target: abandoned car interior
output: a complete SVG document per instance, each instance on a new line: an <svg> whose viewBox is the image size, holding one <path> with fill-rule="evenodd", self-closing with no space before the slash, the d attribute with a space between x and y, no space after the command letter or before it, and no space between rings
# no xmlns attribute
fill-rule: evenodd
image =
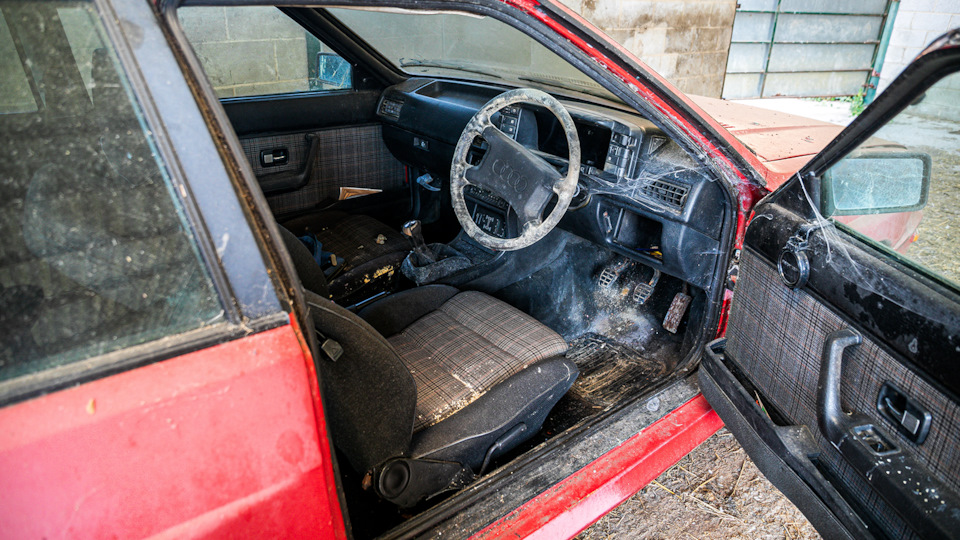
<svg viewBox="0 0 960 540"><path fill-rule="evenodd" d="M492 14L340 8L288 9L282 12L319 38L314 88L334 88L311 97L244 97L238 86L217 93L275 219L304 290L317 331L317 363L346 506L355 536L379 535L498 469L546 451L689 373L696 348L714 336L726 279L724 247L733 227L730 197L715 171L688 152L684 140L663 123L630 107L575 66L585 61L570 55L572 64ZM244 8L186 6L176 14L203 70L216 80L218 67L196 21ZM490 48L465 45L481 34Z"/></svg>
<svg viewBox="0 0 960 540"><path fill-rule="evenodd" d="M958 131L937 119L960 93L960 29L939 37L846 128L721 100L685 96L563 3L552 0L290 0L283 4L258 0L0 0L0 140L0 232L0 485L0 537L231 537L257 534L279 538L572 537L632 496L725 425L760 471L827 538L953 538L959 529L956 456L960 377L953 367L960 344L960 292L953 255ZM669 522L646 506L645 519Z"/></svg>
<svg viewBox="0 0 960 540"><path fill-rule="evenodd" d="M504 9L448 3L423 9L193 5L157 6L184 72L225 163L243 177L224 180L251 208L223 196L218 219L252 222L248 242L270 256L250 253L249 287L229 291L240 301L281 311L260 298L265 279L286 280L279 291L304 311L329 435L334 448L340 503L353 536L410 535L473 506L508 477L523 471L540 479L510 489L511 502L484 501L513 509L700 394L693 375L701 348L718 334L738 213L728 171L697 152L687 132L574 47L557 45ZM1 344L22 362L3 366L2 381L73 361L61 352L84 358L92 353L74 349L91 335L104 336L98 355L146 343L182 329L208 328L226 319L217 295L224 285L203 264L204 249L220 255L231 240L229 234L196 242L167 171L159 157L166 143L147 127L160 122L138 106L121 52L113 51L92 7L3 9L22 31L27 53L49 51L42 97L48 110L3 117L5 133L21 138L24 156L38 137L72 141L57 163L40 167L27 160L8 160L10 220L19 242L4 249L18 288L0 289L8 302L32 302L63 316L40 329L33 311L5 321L15 330ZM302 85L245 86L230 79L240 72L272 71L282 54L275 35L306 51ZM271 49L267 61L229 41L238 35ZM248 64L226 67L218 54L225 50ZM92 58L87 65L72 65L71 46ZM105 191L116 209L94 212ZM32 329L50 342L16 337ZM23 91L31 104L40 91L25 84ZM160 246L169 258L145 255ZM61 18L67 31L47 24Z"/></svg>

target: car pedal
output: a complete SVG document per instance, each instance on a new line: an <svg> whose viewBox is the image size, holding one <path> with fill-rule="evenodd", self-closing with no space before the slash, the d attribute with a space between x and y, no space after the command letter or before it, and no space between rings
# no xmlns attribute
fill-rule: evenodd
<svg viewBox="0 0 960 540"><path fill-rule="evenodd" d="M683 291L676 294L668 310L663 322L663 328L671 333L676 334L681 321L693 298L687 292L687 288L685 284Z"/></svg>
<svg viewBox="0 0 960 540"><path fill-rule="evenodd" d="M618 264L604 268L601 272L598 279L598 285L602 288L609 288L614 284L627 264L627 262L623 262Z"/></svg>
<svg viewBox="0 0 960 540"><path fill-rule="evenodd" d="M598 285L602 288L606 288L612 285L612 283L617 279L617 275L614 271L609 268L604 268L599 277L598 281Z"/></svg>
<svg viewBox="0 0 960 540"><path fill-rule="evenodd" d="M641 305L645 304L651 297L660 278L661 274L660 270L654 269L654 274L648 283L639 283L635 286L633 294L633 300L637 303Z"/></svg>

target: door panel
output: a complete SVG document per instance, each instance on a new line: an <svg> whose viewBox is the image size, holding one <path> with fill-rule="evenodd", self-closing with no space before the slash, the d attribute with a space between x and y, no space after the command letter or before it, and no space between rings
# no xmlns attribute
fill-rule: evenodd
<svg viewBox="0 0 960 540"><path fill-rule="evenodd" d="M289 215L326 205L341 198L341 188L365 188L397 193L405 190L405 170L403 165L393 157L383 142L381 126L377 124L330 129L306 133L247 138L241 140L245 154L261 183L271 175L303 171L310 153L310 142L308 135L318 140L317 154L306 184L294 191L267 195L267 200L274 214L278 216ZM270 167L263 164L260 157L262 152L274 152L278 149L285 149L289 156L286 164Z"/></svg>
<svg viewBox="0 0 960 540"><path fill-rule="evenodd" d="M727 336L726 356L756 388L764 406L780 414L785 425L807 425L821 454L815 462L826 476L834 480L841 493L866 495L858 504L887 534L896 537L910 537L914 535L904 519L880 496L873 489L855 469L846 462L818 428L817 390L823 347L828 335L851 324L810 293L792 290L783 285L774 265L748 248L743 255L738 289L751 292L738 296L732 307ZM960 407L916 373L908 369L873 339L865 337L864 342L844 355L842 366L841 401L844 410L863 414L896 445L916 458L929 472L956 492L960 475ZM930 432L923 444L918 445L897 434L894 425L878 413L877 401L881 386L889 382L902 389L933 415Z"/></svg>
<svg viewBox="0 0 960 540"><path fill-rule="evenodd" d="M960 67L960 31L936 41L882 96L789 182L757 206L746 236L725 339L708 345L701 374L704 393L765 474L802 509L825 537L953 538L960 529L960 373L956 366L960 344L960 288L949 273L936 274L937 263L956 264L955 243L933 230L919 235L921 251L906 243L896 252L877 241L880 227L859 230L832 216L864 215L886 224L908 213L930 219L946 230L956 223L949 196L955 191L957 146L931 144L932 136L916 137L912 132L930 123L931 110L945 118L953 101L937 98L955 86L950 75ZM845 208L841 213L829 203L841 199ZM904 236L916 240L915 230Z"/></svg>
<svg viewBox="0 0 960 540"><path fill-rule="evenodd" d="M97 538L116 537L221 538L249 536L251 530L264 537L287 538L332 537L344 528L336 495L330 488L333 473L330 452L312 395L317 384L291 325L280 327L0 409L0 485L0 538Z"/></svg>
<svg viewBox="0 0 960 540"><path fill-rule="evenodd" d="M336 207L355 213L370 214L387 221L407 210L411 196L404 192L406 170L385 148L376 110L384 82L371 74L365 66L338 55L345 45L342 34L323 32L311 10L281 10L273 7L236 5L227 7L189 6L177 9L177 19L212 87L217 94L275 216L281 219L314 210L326 209L344 198L340 188L358 188L386 194L357 197Z"/></svg>

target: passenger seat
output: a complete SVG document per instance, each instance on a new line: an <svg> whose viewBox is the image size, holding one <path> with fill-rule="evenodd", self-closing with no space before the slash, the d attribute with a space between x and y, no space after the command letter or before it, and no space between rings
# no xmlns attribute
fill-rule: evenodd
<svg viewBox="0 0 960 540"><path fill-rule="evenodd" d="M351 306L384 292L394 290L399 274L400 266L410 249L409 244L399 232L369 216L348 214L340 211L327 211L297 218L279 223L297 237L308 235L314 236L322 245L322 249L343 259L343 266L329 282L326 294L320 291L312 291L345 306ZM305 288L311 289L305 282Z"/></svg>

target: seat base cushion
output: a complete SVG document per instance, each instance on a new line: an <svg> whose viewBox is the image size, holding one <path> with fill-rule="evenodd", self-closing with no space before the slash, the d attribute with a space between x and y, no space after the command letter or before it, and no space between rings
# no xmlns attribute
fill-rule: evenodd
<svg viewBox="0 0 960 540"><path fill-rule="evenodd" d="M285 221L282 225L298 236L312 234L319 240L324 249L344 259L343 269L330 280L328 285L330 297L339 303L346 305L364 300L384 291L392 290L399 275L400 266L410 249L406 239L397 231L369 216L348 214L336 211L327 211Z"/></svg>
<svg viewBox="0 0 960 540"><path fill-rule="evenodd" d="M388 340L413 376L417 389L416 417L414 423L414 433L438 423L470 404L496 385L538 361L564 354L568 346L562 337L531 317L501 301L480 292L468 291L453 296L434 311L417 320Z"/></svg>
<svg viewBox="0 0 960 540"><path fill-rule="evenodd" d="M494 458L507 452L538 432L548 414L576 380L579 370L573 362L562 357L555 357L538 362L508 378L468 405L442 421L415 434L410 455L415 458L458 462L482 474L481 466L492 449ZM502 439L510 432L520 433L507 442Z"/></svg>

